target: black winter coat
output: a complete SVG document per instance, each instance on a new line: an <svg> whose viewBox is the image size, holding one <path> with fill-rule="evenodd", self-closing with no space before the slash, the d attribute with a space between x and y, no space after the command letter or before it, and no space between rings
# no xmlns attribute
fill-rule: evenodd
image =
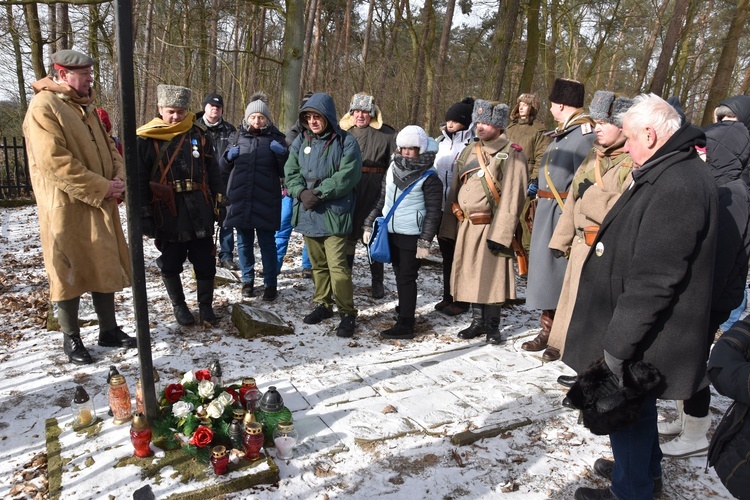
<svg viewBox="0 0 750 500"><path fill-rule="evenodd" d="M194 124L187 133L172 139L161 158L160 167L154 171L154 164L164 141L140 137L138 141L138 151L139 185L142 207L142 216L153 218L155 234L149 235L161 240L184 242L213 236L215 223L214 202L218 193L223 195L225 191L210 139L198 124ZM173 157L172 164L164 176L164 184L172 189L176 211L174 216L167 204L152 200L152 194L149 187L149 181L161 182L162 173ZM191 190L186 190L186 180L190 180ZM198 158L193 157L193 151L198 151Z"/></svg>
<svg viewBox="0 0 750 500"><path fill-rule="evenodd" d="M236 132L236 128L230 123L223 119L215 126L209 126L203 118L204 116L204 112L200 112L196 116L206 129L206 133L211 139L214 151L214 155L217 159L221 158L229 143L234 140L234 136Z"/></svg>
<svg viewBox="0 0 750 500"><path fill-rule="evenodd" d="M604 349L620 360L642 360L653 364L662 374L666 383L663 391L655 395L668 399L689 399L704 383L708 325L717 232L717 200L716 185L704 163L694 149L696 142L704 138L702 131L686 123L644 164L641 176L634 172L635 182L622 195L605 218L583 266L579 290L566 340L563 361L579 373L603 356Z"/></svg>
<svg viewBox="0 0 750 500"><path fill-rule="evenodd" d="M708 456L709 464L715 468L717 474L727 488L735 497L745 499L750 498L750 430L750 317L745 317L720 337L713 349L708 363L708 376L718 392L734 400L734 402L717 428L712 438Z"/></svg>
<svg viewBox="0 0 750 500"><path fill-rule="evenodd" d="M227 208L227 214L223 226L247 229L278 230L280 226L281 200L281 179L284 175L284 165L288 157L288 149L282 154L274 153L270 148L270 143L275 140L285 147L285 137L275 126L270 125L257 133L246 130L245 125L241 126L237 144L240 148L240 154L234 161L228 161L225 154L219 162L224 180L227 186L227 194L230 204ZM228 149L235 145L230 143Z"/></svg>

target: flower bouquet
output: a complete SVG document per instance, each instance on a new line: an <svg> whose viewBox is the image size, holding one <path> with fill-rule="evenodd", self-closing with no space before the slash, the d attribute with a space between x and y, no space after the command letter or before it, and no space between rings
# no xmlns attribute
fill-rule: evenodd
<svg viewBox="0 0 750 500"><path fill-rule="evenodd" d="M185 373L180 383L170 384L165 387L160 399L160 416L155 420L153 431L155 435L165 440L167 449L182 447L185 452L202 461L209 463L211 445L221 444L230 445L229 428L232 420L233 410L241 408L238 394L233 387L222 387L212 382L210 370L198 370Z"/></svg>

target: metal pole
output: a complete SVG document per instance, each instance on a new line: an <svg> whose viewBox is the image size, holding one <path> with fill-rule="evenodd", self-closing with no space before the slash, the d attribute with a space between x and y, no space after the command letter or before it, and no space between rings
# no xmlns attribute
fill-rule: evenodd
<svg viewBox="0 0 750 500"><path fill-rule="evenodd" d="M139 182L135 115L135 92L133 54L132 5L131 0L116 0L115 17L119 75L120 102L122 121L122 139L127 180L127 211L128 235L131 255L132 289L142 389L146 414L149 424L153 424L157 411L147 303L140 208Z"/></svg>

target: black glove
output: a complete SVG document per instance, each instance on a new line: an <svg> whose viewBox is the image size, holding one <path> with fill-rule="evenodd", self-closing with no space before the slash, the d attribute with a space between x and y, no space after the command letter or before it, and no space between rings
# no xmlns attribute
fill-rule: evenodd
<svg viewBox="0 0 750 500"><path fill-rule="evenodd" d="M557 249L551 249L551 252L554 258L555 257L556 259L563 258L565 255L565 253Z"/></svg>
<svg viewBox="0 0 750 500"><path fill-rule="evenodd" d="M502 253L508 254L509 250L509 249L503 245L500 244L491 240L487 240L487 245L489 249L492 253L494 255L498 255Z"/></svg>
<svg viewBox="0 0 750 500"><path fill-rule="evenodd" d="M624 386L623 378L624 374L624 361L617 358L612 355L605 350L604 353L604 359L607 366L613 374L617 377L620 387Z"/></svg>
<svg viewBox="0 0 750 500"><path fill-rule="evenodd" d="M584 179L578 186L578 199L582 198L585 191L590 187L594 185L594 181L593 183L590 179Z"/></svg>
<svg viewBox="0 0 750 500"><path fill-rule="evenodd" d="M142 217L141 220L142 231L143 235L151 238L155 238L155 227L154 222L152 217L148 216L149 217Z"/></svg>
<svg viewBox="0 0 750 500"><path fill-rule="evenodd" d="M313 190L307 189L303 189L299 195L299 199L303 205L305 210L314 210L317 206L321 200L315 193Z"/></svg>

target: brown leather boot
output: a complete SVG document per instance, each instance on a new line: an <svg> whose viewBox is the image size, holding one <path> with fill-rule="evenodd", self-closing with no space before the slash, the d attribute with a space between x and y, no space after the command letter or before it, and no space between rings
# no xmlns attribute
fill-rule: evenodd
<svg viewBox="0 0 750 500"><path fill-rule="evenodd" d="M555 310L542 310L541 321L542 328L538 335L533 340L525 342L521 346L523 350L535 352L546 349L548 341L554 318Z"/></svg>

